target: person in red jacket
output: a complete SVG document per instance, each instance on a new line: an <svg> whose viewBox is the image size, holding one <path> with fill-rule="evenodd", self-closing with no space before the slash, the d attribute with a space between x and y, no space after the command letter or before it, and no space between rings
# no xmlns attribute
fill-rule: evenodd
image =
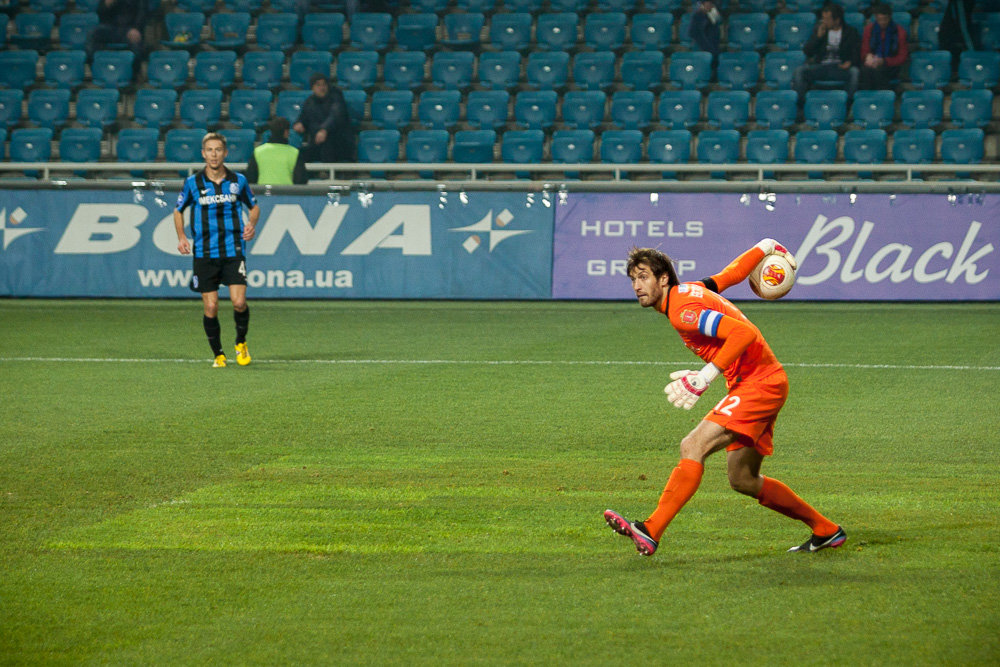
<svg viewBox="0 0 1000 667"><path fill-rule="evenodd" d="M906 32L903 27L892 20L892 8L887 4L880 3L873 6L874 21L865 26L861 42L861 55L862 65L859 78L859 88L863 90L891 89L893 80L897 80L902 66L907 60L909 55Z"/></svg>

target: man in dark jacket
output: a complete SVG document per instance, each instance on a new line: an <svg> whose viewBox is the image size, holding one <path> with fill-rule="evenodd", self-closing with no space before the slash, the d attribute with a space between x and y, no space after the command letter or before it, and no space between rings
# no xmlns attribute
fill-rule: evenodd
<svg viewBox="0 0 1000 667"><path fill-rule="evenodd" d="M105 49L112 45L123 44L135 53L133 67L134 71L138 71L138 66L145 54L143 33L147 23L147 0L99 0L96 11L99 22L90 36L87 47L89 58L98 50Z"/></svg>
<svg viewBox="0 0 1000 667"><path fill-rule="evenodd" d="M305 137L306 144L302 149L305 162L354 162L355 140L355 132L350 119L345 98L341 90L335 86L330 85L325 75L318 73L309 78L312 95L305 100L298 118L292 128Z"/></svg>
<svg viewBox="0 0 1000 667"><path fill-rule="evenodd" d="M851 98L858 87L860 52L860 37L856 29L844 23L844 12L842 7L830 2L822 8L819 21L812 36L802 48L808 61L795 71L793 86L799 97L799 105L803 104L806 92L817 82L829 82L843 86Z"/></svg>
<svg viewBox="0 0 1000 667"><path fill-rule="evenodd" d="M700 0L692 14L688 31L691 39L697 50L708 52L712 54L712 67L716 68L720 49L720 32L721 16L713 0Z"/></svg>

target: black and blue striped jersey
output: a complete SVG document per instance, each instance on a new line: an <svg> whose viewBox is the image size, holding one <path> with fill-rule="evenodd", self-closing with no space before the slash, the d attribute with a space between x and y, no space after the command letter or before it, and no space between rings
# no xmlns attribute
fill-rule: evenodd
<svg viewBox="0 0 1000 667"><path fill-rule="evenodd" d="M243 228L241 205L245 205L248 210L256 206L257 202L245 177L226 168L223 179L220 183L213 183L203 170L186 178L175 209L182 213L188 206L192 207L190 224L193 238L193 257L227 258L244 256L245 244L241 236Z"/></svg>

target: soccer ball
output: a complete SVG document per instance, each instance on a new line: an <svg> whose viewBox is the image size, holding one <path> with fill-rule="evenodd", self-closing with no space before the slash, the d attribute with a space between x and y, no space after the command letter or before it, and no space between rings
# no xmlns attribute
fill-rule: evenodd
<svg viewBox="0 0 1000 667"><path fill-rule="evenodd" d="M752 291L758 296L767 300L774 300L785 296L793 287L795 280L795 270L785 256L777 254L772 254L764 257L749 275L749 281Z"/></svg>

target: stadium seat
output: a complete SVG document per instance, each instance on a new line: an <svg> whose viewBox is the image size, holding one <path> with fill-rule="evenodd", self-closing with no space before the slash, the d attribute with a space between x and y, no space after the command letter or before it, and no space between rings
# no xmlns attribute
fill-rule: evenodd
<svg viewBox="0 0 1000 667"><path fill-rule="evenodd" d="M9 136L9 154L11 162L46 162L51 160L51 143L54 131L50 128L21 128L10 131Z"/></svg>
<svg viewBox="0 0 1000 667"><path fill-rule="evenodd" d="M413 121L413 109L414 93L409 90L383 90L373 92L371 99L371 109L370 113L372 122L381 129L404 129Z"/></svg>
<svg viewBox="0 0 1000 667"><path fill-rule="evenodd" d="M525 67L525 85L531 88L545 90L550 90L564 87L567 83L569 72L569 53L562 51L536 51L529 54Z"/></svg>
<svg viewBox="0 0 1000 667"><path fill-rule="evenodd" d="M358 124L362 122L365 118L365 107L367 100L367 93L363 90L344 90L343 93L348 110L349 117L353 123Z"/></svg>
<svg viewBox="0 0 1000 667"><path fill-rule="evenodd" d="M517 94L514 103L514 118L516 123L528 129L548 129L555 121L558 96L555 91L547 90L545 91L525 91Z"/></svg>
<svg viewBox="0 0 1000 667"><path fill-rule="evenodd" d="M621 78L624 86L633 90L653 90L662 87L664 76L664 56L662 52L656 51L631 51L624 54L621 59ZM612 76L614 69L612 64Z"/></svg>
<svg viewBox="0 0 1000 667"><path fill-rule="evenodd" d="M5 47L7 38L7 29L10 21L9 16L5 13L0 13L0 47ZM5 5L0 4L0 9L4 9L9 8L11 0L4 0L9 4ZM5 143L6 137L6 133L4 130L3 138Z"/></svg>
<svg viewBox="0 0 1000 667"><path fill-rule="evenodd" d="M510 97L508 92L504 90L485 90L483 91L471 91L466 97L466 117L469 124L478 129L500 129L506 124L508 117L508 110Z"/></svg>
<svg viewBox="0 0 1000 667"><path fill-rule="evenodd" d="M909 128L932 128L942 122L943 112L943 91L939 89L932 90L904 91L901 97L900 108L900 123Z"/></svg>
<svg viewBox="0 0 1000 667"><path fill-rule="evenodd" d="M573 81L577 87L590 90L606 90L614 83L615 73L615 54L608 51L578 53L573 59L572 65ZM565 52L539 52L540 54L553 55L560 54ZM533 56L537 54L532 54L529 58L529 74ZM625 56L634 55L628 52ZM623 62L623 77L625 69ZM641 52L636 52L637 56ZM540 87L545 88L544 84Z"/></svg>
<svg viewBox="0 0 1000 667"><path fill-rule="evenodd" d="M194 11L206 12L211 11L216 6L214 0L176 0L176 5L179 10L187 12L196 12Z"/></svg>
<svg viewBox="0 0 1000 667"><path fill-rule="evenodd" d="M711 75L711 66L712 56L709 52L696 51L694 52L675 52L670 59L669 70L669 79L675 86L685 89L702 89L708 85Z"/></svg>
<svg viewBox="0 0 1000 667"><path fill-rule="evenodd" d="M784 51L801 50L803 46L810 37L816 22L816 16L811 12L797 12L786 14L778 14L774 20L774 43L777 48Z"/></svg>
<svg viewBox="0 0 1000 667"><path fill-rule="evenodd" d="M979 27L979 48L986 50L995 50L1000 49L1000 11L995 10L990 12L977 12L973 14L973 25ZM926 15L922 14L921 18Z"/></svg>
<svg viewBox="0 0 1000 667"><path fill-rule="evenodd" d="M237 89L232 92L229 99L228 112L229 121L245 129L257 129L267 124L272 117L271 108L273 96L270 90L252 89Z"/></svg>
<svg viewBox="0 0 1000 667"><path fill-rule="evenodd" d="M664 91L660 96L658 104L658 115L660 124L669 129L687 129L695 125L700 121L702 94L696 90L681 90L679 91Z"/></svg>
<svg viewBox="0 0 1000 667"><path fill-rule="evenodd" d="M805 124L817 129L830 129L839 127L845 123L847 108L847 93L843 90L809 90L806 94L803 110Z"/></svg>
<svg viewBox="0 0 1000 667"><path fill-rule="evenodd" d="M772 129L780 129L789 127L796 122L797 104L797 93L793 90L768 90L759 92L755 99L754 111L756 124Z"/></svg>
<svg viewBox="0 0 1000 667"><path fill-rule="evenodd" d="M261 14L257 20L256 29L256 45L263 50L279 51L286 52L296 45L298 38L298 15L291 12L279 12L273 13Z"/></svg>
<svg viewBox="0 0 1000 667"><path fill-rule="evenodd" d="M61 132L59 142L59 161L64 162L93 163L98 162L101 156L101 148L102 130L95 128L66 128Z"/></svg>
<svg viewBox="0 0 1000 667"><path fill-rule="evenodd" d="M252 16L247 12L219 12L212 13L209 19L211 38L206 43L216 49L223 50L245 48Z"/></svg>
<svg viewBox="0 0 1000 667"><path fill-rule="evenodd" d="M511 89L518 86L520 79L521 57L517 51L506 51L502 52L485 52L480 55L478 66L478 83L485 87L495 89Z"/></svg>
<svg viewBox="0 0 1000 667"><path fill-rule="evenodd" d="M552 12L584 12L588 9L590 4L589 0L549 0L549 6Z"/></svg>
<svg viewBox="0 0 1000 667"><path fill-rule="evenodd" d="M284 62L284 54L278 51L251 51L244 54L241 75L241 80L244 85L252 88L265 89L269 90L278 87L282 79Z"/></svg>
<svg viewBox="0 0 1000 667"><path fill-rule="evenodd" d="M423 12L410 14L399 14L394 34L396 47L406 51L423 52L432 48L437 44L437 34L438 18L435 13Z"/></svg>
<svg viewBox="0 0 1000 667"><path fill-rule="evenodd" d="M392 36L392 15L386 12L356 12L350 19L350 41L352 47L359 50L374 51L380 51L389 48Z"/></svg>
<svg viewBox="0 0 1000 667"><path fill-rule="evenodd" d="M470 51L461 51L453 52L443 51L435 54L432 59L430 72L432 81L435 86L448 90L465 89L471 86L475 63L475 55Z"/></svg>
<svg viewBox="0 0 1000 667"><path fill-rule="evenodd" d="M152 162L156 160L158 153L158 131L150 128L127 128L119 131L116 139L115 154L119 161L135 163L142 162ZM140 172L132 172L135 174Z"/></svg>
<svg viewBox="0 0 1000 667"><path fill-rule="evenodd" d="M895 104L896 96L893 90L863 90L856 93L851 106L851 119L854 124L867 129L877 129L884 128L892 124L895 112Z"/></svg>
<svg viewBox="0 0 1000 667"><path fill-rule="evenodd" d="M306 50L319 51L338 51L343 43L343 31L345 20L344 14L339 12L310 12L305 15L301 29L301 43Z"/></svg>
<svg viewBox="0 0 1000 667"><path fill-rule="evenodd" d="M843 152L845 161L854 164L881 164L885 162L887 154L887 136L885 131L881 129L865 129L861 130L850 130L844 134ZM857 175L861 178L872 178L871 172L859 171Z"/></svg>
<svg viewBox="0 0 1000 667"><path fill-rule="evenodd" d="M181 50L175 51L162 49L151 52L148 59L147 78L150 85L159 88L172 88L177 89L183 87L188 80L190 54L186 51Z"/></svg>
<svg viewBox="0 0 1000 667"><path fill-rule="evenodd" d="M172 124L175 118L175 109L178 96L177 91L173 89L162 89L140 88L136 94L133 110L133 116L135 121L145 127L159 129Z"/></svg>
<svg viewBox="0 0 1000 667"><path fill-rule="evenodd" d="M70 50L68 51L51 51L46 55L43 70L46 84L50 86L71 89L80 87L84 83L86 55L83 50Z"/></svg>
<svg viewBox="0 0 1000 667"><path fill-rule="evenodd" d="M493 162L494 154L494 147L496 143L496 132L491 129L488 130L462 130L455 132L452 153L452 160L457 163L488 163Z"/></svg>
<svg viewBox="0 0 1000 667"><path fill-rule="evenodd" d="M960 56L958 71L958 80L959 84L966 87L991 89L996 87L1000 78L1000 52L994 51L963 51Z"/></svg>
<svg viewBox="0 0 1000 667"><path fill-rule="evenodd" d="M304 51L297 51L290 56L288 67L289 83L293 86L308 90L310 89L309 78L316 73L325 74L328 78L331 70L332 58L330 52ZM338 60L337 83L342 88L352 87L350 83L352 73L346 66L342 73L340 61L348 57L348 53L342 52ZM374 64L370 63L367 66L370 70L374 70ZM370 79L374 82L374 71L369 74ZM377 54L370 52L377 61ZM349 57L357 57L358 54L354 53Z"/></svg>
<svg viewBox="0 0 1000 667"><path fill-rule="evenodd" d="M795 70L805 62L805 54L800 50L792 50L788 51L779 51L767 53L764 58L763 75L765 84L772 89L791 89Z"/></svg>
<svg viewBox="0 0 1000 667"><path fill-rule="evenodd" d="M385 55L383 66L383 82L386 87L399 90L409 90L421 87L424 83L424 77L426 61L426 55L421 51L393 51Z"/></svg>
<svg viewBox="0 0 1000 667"><path fill-rule="evenodd" d="M36 82L36 69L39 58L38 52L33 50L0 50L0 86L21 91L26 90Z"/></svg>
<svg viewBox="0 0 1000 667"><path fill-rule="evenodd" d="M287 119L294 124L297 120L301 112L302 104L312 93L307 90L282 90L278 94L275 105L274 117L282 117Z"/></svg>
<svg viewBox="0 0 1000 667"><path fill-rule="evenodd" d="M717 80L721 87L737 90L748 90L757 86L760 74L760 55L755 51L738 51L734 52L724 52L719 55L717 71Z"/></svg>
<svg viewBox="0 0 1000 667"><path fill-rule="evenodd" d="M91 33L99 22L96 12L74 13L64 13L59 18L58 31L58 37L61 48L72 50L85 50Z"/></svg>
<svg viewBox="0 0 1000 667"><path fill-rule="evenodd" d="M794 158L797 163L812 164L827 164L835 162L837 155L837 133L833 130L807 130L798 132L795 136ZM821 172L810 172L809 177L818 178L822 176Z"/></svg>
<svg viewBox="0 0 1000 667"><path fill-rule="evenodd" d="M739 158L739 149L740 133L735 130L704 130L697 135L696 155L699 163L712 164L729 164L736 163ZM712 172L712 178L725 178L725 172Z"/></svg>
<svg viewBox="0 0 1000 667"><path fill-rule="evenodd" d="M611 164L633 164L642 161L643 133L638 130L607 130L601 134L599 153L601 162ZM621 177L628 177L627 172L621 172Z"/></svg>
<svg viewBox="0 0 1000 667"><path fill-rule="evenodd" d="M772 129L770 130L755 130L747 133L746 154L747 162L758 164L783 164L788 161L789 149L789 131L782 129ZM772 177L774 172L767 172L765 177Z"/></svg>
<svg viewBox="0 0 1000 667"><path fill-rule="evenodd" d="M42 51L48 50L51 45L51 35L55 26L55 14L51 12L21 12L14 15L14 32L8 36L8 41L12 43L21 49L28 49Z"/></svg>
<svg viewBox="0 0 1000 667"><path fill-rule="evenodd" d="M442 163L448 160L448 145L450 136L447 130L429 129L431 130L413 130L407 134L405 150L406 161L413 163ZM434 173L430 170L422 170L417 173L422 178L434 178Z"/></svg>
<svg viewBox="0 0 1000 667"><path fill-rule="evenodd" d="M131 85L133 76L133 66L135 54L129 50L116 51L110 50L102 50L95 53L91 67L91 74L92 82L99 87L122 89Z"/></svg>
<svg viewBox="0 0 1000 667"><path fill-rule="evenodd" d="M251 129L224 129L219 132L227 139L227 163L243 163L248 162L254 150L256 139L256 131Z"/></svg>
<svg viewBox="0 0 1000 667"><path fill-rule="evenodd" d="M530 13L524 12L503 13L499 12L493 15L490 20L489 37L491 46L496 49L504 51L521 51L530 48L532 36L532 18Z"/></svg>
<svg viewBox="0 0 1000 667"><path fill-rule="evenodd" d="M399 149L401 141L400 131L394 130L362 130L358 136L358 160L362 163L396 163L399 159ZM375 178L385 178L385 171L372 171L371 176Z"/></svg>
<svg viewBox="0 0 1000 667"><path fill-rule="evenodd" d="M646 51L662 51L669 47L672 40L673 14L665 12L653 12L637 14L633 16L630 33L630 38L633 48Z"/></svg>
<svg viewBox="0 0 1000 667"><path fill-rule="evenodd" d="M749 118L750 92L742 91L713 91L708 94L706 106L706 120L709 126L721 129L739 129L747 124Z"/></svg>
<svg viewBox="0 0 1000 667"><path fill-rule="evenodd" d="M573 130L561 130L553 132L550 148L552 162L558 164L587 164L592 162L594 158L595 137L594 132L588 129L577 129ZM577 170L567 170L564 174L566 178L579 178L581 173Z"/></svg>
<svg viewBox="0 0 1000 667"><path fill-rule="evenodd" d="M604 118L607 99L604 92L597 90L588 90L584 91L571 91L564 94L561 107L561 120L567 127L575 129L591 129L601 124Z"/></svg>
<svg viewBox="0 0 1000 667"><path fill-rule="evenodd" d="M85 126L103 129L118 120L118 111L119 91L114 89L83 89L78 92L75 105L75 117L77 122Z"/></svg>
<svg viewBox="0 0 1000 667"><path fill-rule="evenodd" d="M0 89L0 127L7 128L20 123L23 117L23 106L24 92L21 90L7 89Z"/></svg>
<svg viewBox="0 0 1000 667"><path fill-rule="evenodd" d="M674 12L682 9L684 4L682 0L643 0L643 6L646 11L659 12Z"/></svg>
<svg viewBox="0 0 1000 667"><path fill-rule="evenodd" d="M600 51L615 50L620 49L624 44L625 40L627 19L624 12L591 12L586 14L583 30L583 42L589 48Z"/></svg>
<svg viewBox="0 0 1000 667"><path fill-rule="evenodd" d="M205 132L199 129L171 129L166 132L164 143L164 159L168 162L198 162L202 161L201 152L201 141L204 136Z"/></svg>
<svg viewBox="0 0 1000 667"><path fill-rule="evenodd" d="M911 54L909 73L911 82L915 86L919 88L931 89L940 88L948 83L951 77L951 52L940 50L938 51L918 51Z"/></svg>
<svg viewBox="0 0 1000 667"><path fill-rule="evenodd" d="M977 128L968 128L964 129L952 129L941 132L941 138L940 153L942 162L948 164L976 164L982 162L984 155L984 130ZM967 177L967 175L959 173L958 177Z"/></svg>
<svg viewBox="0 0 1000 667"><path fill-rule="evenodd" d="M576 12L552 12L541 14L536 21L536 48L561 51L568 51L576 48L577 38L577 31L580 18Z"/></svg>
<svg viewBox="0 0 1000 667"><path fill-rule="evenodd" d="M943 13L921 13L917 18L917 29L916 36L918 45L921 50L928 51L938 50L939 46L939 32L942 19L944 15Z"/></svg>
<svg viewBox="0 0 1000 667"><path fill-rule="evenodd" d="M892 154L894 162L906 164L923 164L933 162L935 153L935 144L936 136L933 130L924 128L925 129L902 129L894 131L892 139Z"/></svg>
<svg viewBox="0 0 1000 667"><path fill-rule="evenodd" d="M649 134L647 144L647 152L650 162L661 164L685 164L690 161L692 133L685 129L656 130ZM676 171L663 171L661 177L667 179L676 179Z"/></svg>
<svg viewBox="0 0 1000 667"><path fill-rule="evenodd" d="M511 130L504 132L501 141L501 158L503 162L513 164L538 164L542 162L545 135L542 130L534 129L527 130ZM516 171L515 175L519 178L530 178L530 171Z"/></svg>
<svg viewBox="0 0 1000 667"><path fill-rule="evenodd" d="M505 0L503 4L505 10L512 12L520 12L537 13L541 11L544 0ZM448 0L430 0L445 2L446 5Z"/></svg>
<svg viewBox="0 0 1000 667"><path fill-rule="evenodd" d="M255 16L260 13L264 3L264 0L223 0L223 4L226 9L233 12L247 12ZM157 4L160 0L154 0Z"/></svg>
<svg viewBox="0 0 1000 667"><path fill-rule="evenodd" d="M619 91L612 94L609 112L610 121L616 126L624 130L640 130L651 124L654 105L654 94L650 91Z"/></svg>
<svg viewBox="0 0 1000 667"><path fill-rule="evenodd" d="M209 129L219 122L222 99L222 91L217 89L207 90L192 89L183 92L180 97L179 106L179 116L181 123L190 128Z"/></svg>
<svg viewBox="0 0 1000 667"><path fill-rule="evenodd" d="M495 7L495 0L456 0L456 6L459 11L468 13L469 12L492 12Z"/></svg>
<svg viewBox="0 0 1000 667"><path fill-rule="evenodd" d="M430 129L448 129L457 123L460 117L461 93L456 90L445 90L443 91L427 91L421 94L417 106L417 114L419 122L424 126Z"/></svg>
<svg viewBox="0 0 1000 667"><path fill-rule="evenodd" d="M68 9L69 0L29 0L27 4L31 11L38 12L50 12L58 15L64 12Z"/></svg>
<svg viewBox="0 0 1000 667"><path fill-rule="evenodd" d="M957 90L950 95L950 109L949 114L952 123L964 127L984 127L992 121L992 111L994 96L992 91L983 89L974 89L972 90Z"/></svg>
<svg viewBox="0 0 1000 667"><path fill-rule="evenodd" d="M677 43L686 50L694 50L697 48L691 37L690 30L691 19L694 12L686 12L681 15L679 22L677 22Z"/></svg>
<svg viewBox="0 0 1000 667"><path fill-rule="evenodd" d="M862 12L857 10L848 10L846 3L844 7L845 10L843 22L847 25L853 27L858 31L859 35L863 33L865 18ZM860 4L861 0L857 0Z"/></svg>
<svg viewBox="0 0 1000 667"><path fill-rule="evenodd" d="M441 44L451 47L469 48L480 46L481 34L485 21L485 16L482 12L447 13L442 20L443 37L439 40Z"/></svg>
<svg viewBox="0 0 1000 667"><path fill-rule="evenodd" d="M182 12L167 13L164 18L167 39L161 42L164 47L178 49L190 49L200 46L202 28L205 24L207 18L203 12Z"/></svg>
<svg viewBox="0 0 1000 667"><path fill-rule="evenodd" d="M235 77L236 52L231 50L224 50L220 51L203 51L197 54L195 58L193 84L200 88L216 88L223 89L232 87Z"/></svg>
<svg viewBox="0 0 1000 667"><path fill-rule="evenodd" d="M69 115L70 90L64 89L37 89L31 92L28 97L27 110L28 120L39 127L58 128L67 123Z"/></svg>
<svg viewBox="0 0 1000 667"><path fill-rule="evenodd" d="M734 13L729 16L727 24L727 46L730 51L752 51L766 47L769 41L769 32L770 18L768 14L761 12L752 12L748 13Z"/></svg>
<svg viewBox="0 0 1000 667"><path fill-rule="evenodd" d="M597 0L597 10L604 12L634 12L638 3L638 0Z"/></svg>
<svg viewBox="0 0 1000 667"><path fill-rule="evenodd" d="M410 5L416 11L421 12L442 13L448 10L450 2L450 0L411 0ZM505 6L509 4L510 3L506 3Z"/></svg>

